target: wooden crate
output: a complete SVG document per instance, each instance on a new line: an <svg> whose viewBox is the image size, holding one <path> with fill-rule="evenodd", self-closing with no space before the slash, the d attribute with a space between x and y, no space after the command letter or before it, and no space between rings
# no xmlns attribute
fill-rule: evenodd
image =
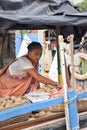
<svg viewBox="0 0 87 130"><path fill-rule="evenodd" d="M31 113L26 113L28 114L24 114L19 116L13 117L9 119L2 121L0 121L0 128L6 126L17 123L22 122L28 120L31 115Z"/></svg>
<svg viewBox="0 0 87 130"><path fill-rule="evenodd" d="M87 100L78 100L77 103L78 111L87 110Z"/></svg>

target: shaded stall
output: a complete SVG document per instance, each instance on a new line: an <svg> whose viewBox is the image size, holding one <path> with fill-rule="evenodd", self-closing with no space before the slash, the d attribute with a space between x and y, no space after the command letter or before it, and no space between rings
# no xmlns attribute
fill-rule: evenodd
<svg viewBox="0 0 87 130"><path fill-rule="evenodd" d="M12 33L14 34L10 36L9 37L10 33L8 35L8 30L12 30L31 29L53 29L56 31L57 27L59 31L64 37L66 39L67 36L71 34L74 34L75 38L75 45L78 44L84 34L86 30L85 26L87 25L87 14L85 13L84 17L83 14L80 15L79 12L69 1L65 0L52 0L48 1L34 0L36 1L28 0L18 0L14 1L8 0L10 1L2 0L0 2L0 37L1 41L0 44L3 44L1 47L1 57L4 59L8 57L13 58L15 57L15 53L14 51L15 47L14 42L15 41L14 36L16 34ZM4 52L3 54L4 47L6 51L6 55ZM10 44L10 46L8 41L12 41L10 42L14 44ZM9 45L10 47L10 48L8 47ZM5 43L6 41L6 44L4 44ZM73 15L74 14L76 15Z"/></svg>
<svg viewBox="0 0 87 130"><path fill-rule="evenodd" d="M64 35L64 39L66 39L67 36L74 33L75 39L74 43L79 42L81 37L82 37L86 30L87 22L87 13L85 13L85 16L83 13L79 13L79 11L72 6L69 1L65 0L44 0L33 0L35 1L29 0L15 0L17 1L9 0L1 0L0 3L0 32L1 36L5 36L7 35L9 30L13 30L32 29L54 29L57 35L62 34L60 35ZM8 44L1 42L2 49L1 53L2 52L1 56L4 57L4 49L3 45L6 44L6 47ZM6 38L2 37L2 41ZM13 56L12 58L14 58ZM8 51L8 48L7 49ZM13 53L14 55L14 52Z"/></svg>

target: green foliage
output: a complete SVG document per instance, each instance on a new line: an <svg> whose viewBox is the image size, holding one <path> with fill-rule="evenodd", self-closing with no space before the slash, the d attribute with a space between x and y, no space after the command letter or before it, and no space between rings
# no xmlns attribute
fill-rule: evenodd
<svg viewBox="0 0 87 130"><path fill-rule="evenodd" d="M85 0L83 1L78 3L76 6L79 8L80 12L87 12L87 0Z"/></svg>
<svg viewBox="0 0 87 130"><path fill-rule="evenodd" d="M29 32L26 30L20 30L20 33L23 34L27 34Z"/></svg>

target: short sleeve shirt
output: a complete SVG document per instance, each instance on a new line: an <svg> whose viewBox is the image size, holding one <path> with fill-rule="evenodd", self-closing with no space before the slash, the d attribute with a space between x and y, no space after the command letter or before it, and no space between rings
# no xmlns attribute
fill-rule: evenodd
<svg viewBox="0 0 87 130"><path fill-rule="evenodd" d="M8 69L9 69L10 74L16 75L19 74L26 74L26 69L33 68L34 68L30 60L26 57L21 57L19 58L10 65Z"/></svg>

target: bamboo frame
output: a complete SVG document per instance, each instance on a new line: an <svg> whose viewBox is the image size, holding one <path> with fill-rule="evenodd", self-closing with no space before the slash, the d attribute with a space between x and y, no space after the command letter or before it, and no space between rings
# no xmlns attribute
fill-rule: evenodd
<svg viewBox="0 0 87 130"><path fill-rule="evenodd" d="M67 84L66 73L65 62L64 55L64 51L63 44L64 40L62 35L59 35L58 40L59 45L60 49L60 53L61 65L61 69L63 84L63 88L64 96L64 100L65 106L64 104L65 108L65 112L66 124L67 130L70 130L70 123L69 116L68 103L67 90L67 86L68 88Z"/></svg>

